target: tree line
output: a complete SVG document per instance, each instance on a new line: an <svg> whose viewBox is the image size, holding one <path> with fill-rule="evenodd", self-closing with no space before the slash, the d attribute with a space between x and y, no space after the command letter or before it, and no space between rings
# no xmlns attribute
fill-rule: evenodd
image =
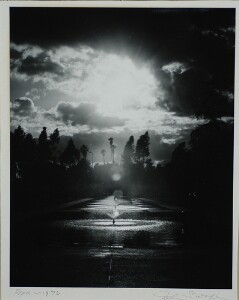
<svg viewBox="0 0 239 300"><path fill-rule="evenodd" d="M45 126L40 134L38 139L34 139L30 133L26 134L20 126L11 133L11 206L25 209L30 206L34 208L55 203L64 202L83 197L103 197L107 194L111 194L116 189L121 189L126 196L133 197L144 197L153 198L161 203L165 203L183 207L190 212L189 231L196 237L202 236L202 232L207 236L212 231L215 236L219 235L226 238L232 227L233 171L233 143L234 125L218 120L212 120L207 123L199 126L191 132L189 143L183 142L179 143L172 152L171 160L164 165L159 164L154 165L151 159L149 150L150 140L148 132L141 135L135 144L131 135L125 145L120 164L115 162L114 158L116 146L112 137L108 139L112 163L105 163L106 150L101 150L103 164L96 163L92 166L88 159L89 148L84 144L78 150L71 138L62 153L59 149L60 137L58 128L48 136Z"/></svg>
<svg viewBox="0 0 239 300"><path fill-rule="evenodd" d="M72 138L70 138L65 148L61 153L58 146L60 142L60 133L57 127L48 137L46 126L45 128L44 126L37 140L33 137L31 133L25 133L22 127L20 125L11 133L11 155L12 161L19 162L28 162L36 160L41 161L50 161L54 163L60 163L66 165L70 165L77 164L82 159L86 160L89 153L91 153L88 146L83 144L79 149L76 147ZM142 164L149 163L150 159L148 158L150 154L149 150L150 138L147 130L145 134L141 135L138 140L136 146L134 144L134 136L131 135L124 148L123 154L121 156L121 163L127 165L135 163ZM112 163L115 163L115 152L116 146L114 143L114 137L108 139L109 143ZM105 160L106 150L102 148L101 153L104 164Z"/></svg>
<svg viewBox="0 0 239 300"><path fill-rule="evenodd" d="M39 135L38 139L34 139L30 132L26 134L19 124L18 128L11 132L11 155L12 161L19 162L28 162L36 160L43 162L44 161L50 161L54 163L73 164L80 161L80 153L85 160L90 149L86 145L82 145L80 149L76 148L72 139L69 140L67 146L61 154L58 146L60 142L60 134L58 128L57 128L50 134L48 139L47 130L45 126Z"/></svg>
<svg viewBox="0 0 239 300"><path fill-rule="evenodd" d="M15 200L18 204L22 202L23 206L46 205L48 203L66 201L79 197L100 195L112 193L114 189L121 188L127 190L123 186L131 165L139 165L141 174L150 161L149 157L149 136L148 131L140 137L134 147L134 138L132 135L126 144L122 155L121 164L116 164L114 157L116 147L113 136L108 139L111 156L111 163L105 163L106 150L102 148L101 152L103 164L96 163L95 165L90 163L88 156L91 152L88 146L84 144L78 149L75 145L73 139L70 138L65 148L60 151L60 133L57 127L52 133L48 135L46 126L43 128L38 138L33 138L32 133L26 133L20 125L10 133L11 157L11 178L12 186L15 186L13 196L16 192L17 197L22 198L22 201ZM121 173L120 180L117 182L112 178L115 173Z"/></svg>

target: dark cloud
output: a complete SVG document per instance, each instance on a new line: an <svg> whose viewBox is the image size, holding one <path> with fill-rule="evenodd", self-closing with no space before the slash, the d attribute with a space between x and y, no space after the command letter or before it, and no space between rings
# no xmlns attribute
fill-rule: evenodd
<svg viewBox="0 0 239 300"><path fill-rule="evenodd" d="M228 91L224 93L219 87L220 85L215 84L215 78L208 72L204 69L196 69L192 68L180 74L174 74L174 79L169 88L167 89L168 82L165 83L167 91L166 99L159 99L158 104L163 107L165 107L182 115L188 114L189 115L194 115L208 117L212 117L233 116L234 108L231 89L227 85Z"/></svg>
<svg viewBox="0 0 239 300"><path fill-rule="evenodd" d="M63 75L63 71L62 67L58 64L54 62L51 61L51 58L44 53L42 53L36 56L37 57L28 56L24 59L22 59L20 64L18 68L18 73L23 73L29 75L36 75L46 73L51 73L59 75Z"/></svg>
<svg viewBox="0 0 239 300"><path fill-rule="evenodd" d="M60 102L56 108L57 118L62 120L65 124L78 125L89 125L87 126L100 129L105 128L111 128L117 126L123 126L126 121L120 119L102 115L98 113L94 104L90 103L82 103L76 106L70 103Z"/></svg>
<svg viewBox="0 0 239 300"><path fill-rule="evenodd" d="M12 47L10 49L10 55L11 59L18 59L22 57L22 52L17 50Z"/></svg>
<svg viewBox="0 0 239 300"><path fill-rule="evenodd" d="M27 116L31 116L36 112L35 107L33 102L30 98L24 97L20 97L22 98L15 99L11 104L11 112L16 116L26 117Z"/></svg>
<svg viewBox="0 0 239 300"><path fill-rule="evenodd" d="M233 48L235 45L235 28L233 27L228 27L226 28L218 28L215 30L204 30L203 29L202 34L206 36L212 40L216 39L227 43L227 45Z"/></svg>
<svg viewBox="0 0 239 300"><path fill-rule="evenodd" d="M182 115L192 115L194 114L208 117L233 116L234 108L233 101L229 101L228 97L217 92L225 90L232 95L234 94L234 74L235 52L234 46L235 42L235 35L232 28L228 30L219 28L217 31L212 29L205 31L201 31L193 28L191 37L185 35L190 43L190 47L185 47L186 41L181 41L183 45L179 44L178 50L181 54L185 49L185 55L178 61L183 63L189 68L184 72L174 72L170 77L170 73L165 70L163 65L161 69L156 70L156 74L160 79L166 95L164 99L159 99L158 104L169 110L174 111ZM172 53L172 59L171 63L173 63L175 57Z"/></svg>

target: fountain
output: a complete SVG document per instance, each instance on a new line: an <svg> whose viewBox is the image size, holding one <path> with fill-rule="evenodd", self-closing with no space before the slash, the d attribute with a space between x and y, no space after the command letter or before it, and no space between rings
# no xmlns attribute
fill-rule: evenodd
<svg viewBox="0 0 239 300"><path fill-rule="evenodd" d="M179 232L181 233L180 237L184 234L181 230L182 226L181 222L170 218L166 219L148 215L146 211L153 210L161 211L161 210L139 200L134 200L122 198L115 199L114 194L103 199L95 200L88 203L83 207L75 208L81 211L87 212L87 217L50 221L52 229L62 232L63 239L67 236L71 237L74 243L85 243L103 246L110 246L114 245L121 246L143 245L145 248L145 245L157 247L161 246L170 247L174 246L180 243Z"/></svg>
<svg viewBox="0 0 239 300"><path fill-rule="evenodd" d="M112 222L114 226L115 222L115 219L119 217L120 213L118 209L117 210L117 206L115 206L115 208L111 211L113 212L109 211L111 212L107 212L107 214L111 219L112 217Z"/></svg>

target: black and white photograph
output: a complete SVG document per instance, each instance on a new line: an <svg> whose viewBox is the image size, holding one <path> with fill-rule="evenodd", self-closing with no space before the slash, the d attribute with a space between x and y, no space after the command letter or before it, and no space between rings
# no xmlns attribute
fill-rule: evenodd
<svg viewBox="0 0 239 300"><path fill-rule="evenodd" d="M9 285L20 295L28 286L36 293L48 293L50 287L56 294L60 288L100 288L187 289L189 294L182 296L158 295L156 299L210 299L193 293L192 289L211 290L233 289L234 225L235 212L233 196L235 92L236 8L230 7L134 7L80 7L14 6L13 2L9 9L9 77L10 85L9 114L10 164ZM228 299L213 295L215 300Z"/></svg>

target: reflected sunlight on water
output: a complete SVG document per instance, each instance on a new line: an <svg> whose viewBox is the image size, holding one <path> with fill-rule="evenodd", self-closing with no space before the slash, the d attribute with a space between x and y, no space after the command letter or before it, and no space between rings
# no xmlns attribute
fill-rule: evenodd
<svg viewBox="0 0 239 300"><path fill-rule="evenodd" d="M182 224L174 221L146 220L117 219L114 225L111 219L97 219L99 220L91 219L86 219L84 220L60 220L52 222L46 226L53 232L58 232L58 241L62 240L70 242L86 243L93 245L98 245L121 244L125 247L138 246L150 247L165 246L165 247L172 246L176 246L182 242L180 240Z"/></svg>
<svg viewBox="0 0 239 300"><path fill-rule="evenodd" d="M117 219L114 225L111 220L106 220L108 219L102 220L89 219L85 220L71 220L55 221L53 225L59 227L79 229L83 229L85 228L97 230L118 230L139 231L143 230L146 231L163 230L175 227L176 226L175 222L171 221L148 220L135 220Z"/></svg>
<svg viewBox="0 0 239 300"><path fill-rule="evenodd" d="M116 201L111 196L101 200L96 200L93 202L87 203L79 209L90 211L79 218L72 216L68 219L60 219L49 222L45 224L52 233L56 242L63 242L81 245L96 245L101 246L119 244L125 247L155 247L160 246L171 247L179 245L182 241L182 223L172 218L168 219L156 218L155 215L152 219L150 214L146 214L142 215L142 210L155 209L160 212L162 209L154 208L151 204L145 203L139 199L133 201L122 199ZM77 206L73 211L77 211ZM71 209L68 213L72 213Z"/></svg>

